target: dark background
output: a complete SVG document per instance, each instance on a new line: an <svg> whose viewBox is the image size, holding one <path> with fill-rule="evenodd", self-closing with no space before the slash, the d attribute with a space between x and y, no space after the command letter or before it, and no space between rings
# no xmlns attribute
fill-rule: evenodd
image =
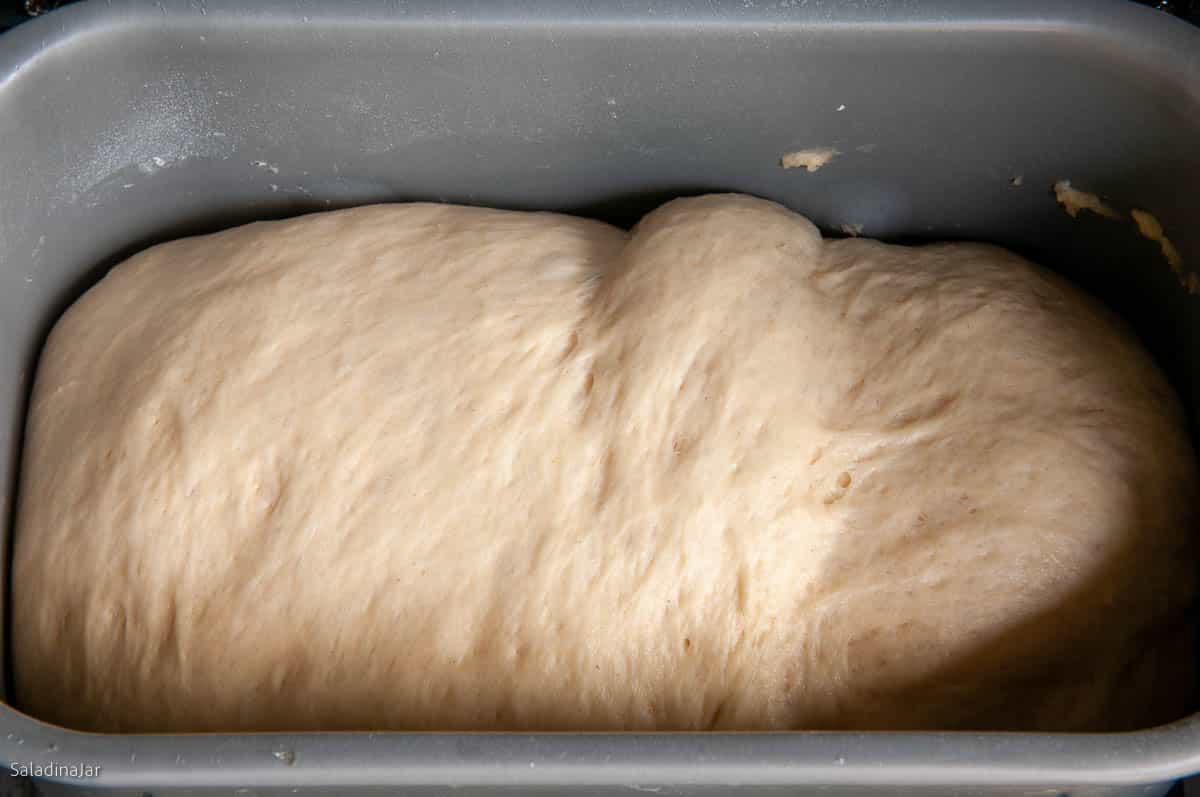
<svg viewBox="0 0 1200 797"><path fill-rule="evenodd" d="M0 0L0 32L34 16L42 14L61 6L67 5L77 0ZM1178 16L1200 25L1200 0L1131 0Z"/></svg>

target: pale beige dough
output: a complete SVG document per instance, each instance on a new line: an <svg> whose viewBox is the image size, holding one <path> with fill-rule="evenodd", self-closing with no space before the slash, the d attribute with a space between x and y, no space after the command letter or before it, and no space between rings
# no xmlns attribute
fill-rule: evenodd
<svg viewBox="0 0 1200 797"><path fill-rule="evenodd" d="M1132 209L1131 215L1138 228L1139 234L1146 238L1159 244L1161 251L1169 266L1182 278L1182 259L1173 243L1166 236L1162 226L1158 219L1147 211L1139 209ZM1189 288L1189 292L1194 293L1195 275L1190 273L1191 280L1184 280L1184 284Z"/></svg>
<svg viewBox="0 0 1200 797"><path fill-rule="evenodd" d="M1072 218L1077 218L1081 211L1088 211L1112 220L1120 220L1121 215L1102 200L1095 194L1074 188L1069 180L1061 180L1054 185L1054 189L1057 201Z"/></svg>
<svg viewBox="0 0 1200 797"><path fill-rule="evenodd" d="M858 239L825 241L805 218L762 200L730 195L675 200L649 215L630 233L579 218L422 204L366 207L250 226L158 246L121 264L66 312L42 356L27 428L13 575L13 650L18 705L48 721L89 730L444 729L1133 728L1175 717L1191 708L1191 635L1182 610L1192 598L1195 469L1177 400L1146 354L1106 312L1060 280L1001 248L966 243L907 248Z"/></svg>
<svg viewBox="0 0 1200 797"><path fill-rule="evenodd" d="M835 148L823 147L796 151L787 153L781 157L780 164L784 169L803 168L809 172L814 172L826 165L835 157L840 154Z"/></svg>

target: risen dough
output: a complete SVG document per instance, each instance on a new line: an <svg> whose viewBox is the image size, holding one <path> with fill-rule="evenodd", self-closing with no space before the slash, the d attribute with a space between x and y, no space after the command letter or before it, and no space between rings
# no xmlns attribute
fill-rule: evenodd
<svg viewBox="0 0 1200 797"><path fill-rule="evenodd" d="M69 310L52 333L41 362L28 425L15 552L13 646L18 700L31 714L79 729L126 731L284 729L1129 728L1177 716L1190 708L1191 644L1182 610L1192 596L1193 461L1175 398L1149 359L1108 314L1055 277L994 246L957 244L907 248L862 240L825 241L807 220L769 202L736 195L672 201L628 233L587 219L423 204L376 206L255 225L158 246L120 265Z"/></svg>

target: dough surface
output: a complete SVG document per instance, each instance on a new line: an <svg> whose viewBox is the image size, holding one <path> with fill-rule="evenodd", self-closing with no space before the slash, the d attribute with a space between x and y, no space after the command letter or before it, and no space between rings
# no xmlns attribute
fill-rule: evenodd
<svg viewBox="0 0 1200 797"><path fill-rule="evenodd" d="M37 717L78 729L111 731L370 729L1109 729L1146 727L1191 709L1192 641L1184 610L1193 598L1195 465L1176 398L1147 355L1108 313L1055 276L1000 248L967 243L907 248L860 239L824 240L808 220L770 202L733 194L670 201L629 232L575 217L424 204L374 206L253 225L154 247L119 265L62 316L43 351L28 421L14 554L12 635L17 704Z"/></svg>

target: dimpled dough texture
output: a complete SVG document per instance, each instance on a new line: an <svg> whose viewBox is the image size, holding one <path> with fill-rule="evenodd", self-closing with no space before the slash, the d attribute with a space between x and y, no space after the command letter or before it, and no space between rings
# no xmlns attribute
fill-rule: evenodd
<svg viewBox="0 0 1200 797"><path fill-rule="evenodd" d="M30 409L15 546L13 646L18 704L42 719L87 730L509 729L514 730L897 728L1107 729L1146 726L1187 712L1192 659L1184 608L1191 598L1193 462L1176 399L1147 356L1105 311L1054 276L999 248L964 243L909 248L856 239L825 241L807 219L769 202L738 195L674 200L629 232L582 218L425 204L374 206L248 226L157 246L120 265L65 313L46 344Z"/></svg>

